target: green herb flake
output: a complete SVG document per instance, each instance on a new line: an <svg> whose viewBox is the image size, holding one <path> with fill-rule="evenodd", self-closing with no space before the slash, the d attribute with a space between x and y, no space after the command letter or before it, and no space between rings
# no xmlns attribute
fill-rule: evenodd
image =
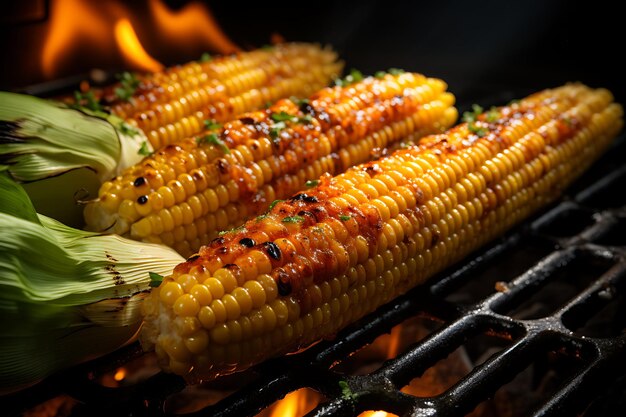
<svg viewBox="0 0 626 417"><path fill-rule="evenodd" d="M119 129L122 134L134 136L134 135L138 135L140 133L138 129L125 122L123 122L119 125Z"/></svg>
<svg viewBox="0 0 626 417"><path fill-rule="evenodd" d="M300 98L295 96L291 96L289 99L295 104L298 106L300 106L304 104L308 104L310 102L309 99L305 98Z"/></svg>
<svg viewBox="0 0 626 417"><path fill-rule="evenodd" d="M477 126L475 123L469 123L468 126L468 130L472 133L476 134L477 136L483 138L488 132L489 131L485 128Z"/></svg>
<svg viewBox="0 0 626 417"><path fill-rule="evenodd" d="M207 52L204 52L201 56L199 60L199 61L203 63L208 62L212 60L212 56Z"/></svg>
<svg viewBox="0 0 626 417"><path fill-rule="evenodd" d="M94 95L93 91L89 90L83 94L79 91L74 91L74 98L76 103L69 106L77 110L81 110L81 108L85 108L92 111L103 111L103 108L98 99Z"/></svg>
<svg viewBox="0 0 626 417"><path fill-rule="evenodd" d="M222 140L221 141L216 133L211 133L198 138L197 137L196 141L198 145L205 143L210 144L216 146L221 149L224 154L230 154L230 149L224 144Z"/></svg>
<svg viewBox="0 0 626 417"><path fill-rule="evenodd" d="M471 123L475 122L478 118L479 115L483 112L483 108L479 105L478 104L474 104L473 106L472 104L472 111L470 111L464 112L463 117L463 121L467 123Z"/></svg>
<svg viewBox="0 0 626 417"><path fill-rule="evenodd" d="M564 117L560 120L562 120L562 122L570 128L573 126L573 123L571 118L567 117Z"/></svg>
<svg viewBox="0 0 626 417"><path fill-rule="evenodd" d="M120 86L115 88L114 91L115 95L122 101L129 101L133 96L140 82L136 75L127 71L122 73L115 76L120 82Z"/></svg>
<svg viewBox="0 0 626 417"><path fill-rule="evenodd" d="M267 51L273 51L275 49L274 45L266 44L262 46L261 47L260 49Z"/></svg>
<svg viewBox="0 0 626 417"><path fill-rule="evenodd" d="M153 288L159 287L163 281L165 277L157 273L151 272L149 272L150 281L149 286Z"/></svg>
<svg viewBox="0 0 626 417"><path fill-rule="evenodd" d="M498 111L496 107L491 107L489 111L486 114L486 121L490 123L495 123L500 118L500 114Z"/></svg>
<svg viewBox="0 0 626 417"><path fill-rule="evenodd" d="M345 222L351 219L353 217L349 215L342 215L339 217L341 221Z"/></svg>
<svg viewBox="0 0 626 417"><path fill-rule="evenodd" d="M235 228L229 230L221 231L218 234L220 237L230 233L233 233L238 232L244 230L245 226L246 225L242 225Z"/></svg>
<svg viewBox="0 0 626 417"><path fill-rule="evenodd" d="M313 120L313 117L309 114L305 115L305 116L298 118L298 123L303 124L311 124Z"/></svg>
<svg viewBox="0 0 626 417"><path fill-rule="evenodd" d="M334 84L337 86L343 87L359 82L363 80L363 75L360 70L355 69L351 69L350 73L344 78L343 79L339 78L338 78L334 80Z"/></svg>
<svg viewBox="0 0 626 417"><path fill-rule="evenodd" d="M207 119L203 121L206 130L213 130L222 128L222 124L218 123L216 120L212 119Z"/></svg>
<svg viewBox="0 0 626 417"><path fill-rule="evenodd" d="M341 390L342 396L345 399L350 400L354 400L356 396L352 391L349 386L347 382L342 380L338 383Z"/></svg>
<svg viewBox="0 0 626 417"><path fill-rule="evenodd" d="M374 78L380 79L384 78L387 73L384 71L377 71L374 76L376 77Z"/></svg>
<svg viewBox="0 0 626 417"><path fill-rule="evenodd" d="M267 214L262 214L264 215L260 215L256 217L256 222L259 222L263 220L267 217Z"/></svg>
<svg viewBox="0 0 626 417"><path fill-rule="evenodd" d="M285 200L274 200L270 205L268 209L268 211L272 210L277 204Z"/></svg>
<svg viewBox="0 0 626 417"><path fill-rule="evenodd" d="M289 216L284 218L283 218L282 222L285 223L297 223L302 222L305 220L304 217L300 216Z"/></svg>
<svg viewBox="0 0 626 417"><path fill-rule="evenodd" d="M275 123L270 129L270 137L273 139L277 139L280 134L281 131L286 128L286 126L285 122L280 121L282 122Z"/></svg>
<svg viewBox="0 0 626 417"><path fill-rule="evenodd" d="M388 73L395 76L396 75L400 75L406 72L402 69L396 68L390 68L388 71Z"/></svg>
<svg viewBox="0 0 626 417"><path fill-rule="evenodd" d="M144 156L149 156L153 153L150 150L149 146L147 141L143 141L143 142L139 150L138 149L138 154Z"/></svg>
<svg viewBox="0 0 626 417"><path fill-rule="evenodd" d="M319 184L319 180L309 180L305 182L305 187L310 188L315 187Z"/></svg>
<svg viewBox="0 0 626 417"><path fill-rule="evenodd" d="M283 111L279 112L281 113L272 113L270 117L271 117L273 121L278 122L293 121L297 121L297 117L287 113Z"/></svg>

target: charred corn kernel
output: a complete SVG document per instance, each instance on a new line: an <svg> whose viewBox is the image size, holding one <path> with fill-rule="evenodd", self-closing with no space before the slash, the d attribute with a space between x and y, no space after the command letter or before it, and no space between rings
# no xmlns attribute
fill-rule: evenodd
<svg viewBox="0 0 626 417"><path fill-rule="evenodd" d="M242 369L271 356L297 350L334 333L398 295L420 283L553 200L578 175L605 150L624 123L622 109L605 90L593 90L577 83L530 96L517 104L497 109L498 120L480 114L472 125L463 124L440 135L426 137L418 145L373 162L359 165L336 177L324 176L319 185L276 205L263 218L248 221L241 230L229 232L202 249L196 258L178 266L170 278L151 294L141 341L147 349L154 346L163 368L194 380ZM175 324L193 311L197 314L196 326L183 331ZM214 296L210 305L198 308L198 286ZM250 259L261 260L262 267L250 269ZM197 284L189 289L187 276L196 275ZM208 279L205 271L213 271Z"/></svg>
<svg viewBox="0 0 626 417"><path fill-rule="evenodd" d="M406 73L398 75L387 75L381 79L369 78L350 86L327 88L311 96L306 104L283 99L266 110L246 114L210 133L212 142L206 142L205 136L185 140L164 148L102 187L99 201L90 204L85 211L86 222L90 230L108 230L134 239L149 240L155 237L166 243L174 241L174 248L189 256L228 227L237 227L247 219L262 214L274 199L283 199L307 187L307 181L319 179L322 175L339 173L351 166L374 158L384 148L393 146L403 140L412 140L429 133L439 132L451 125L456 116L452 96L448 93L444 82L417 74ZM393 200L402 196L387 195L405 175L430 169L439 159L426 158L422 161L408 162L407 172L382 176L371 183L360 180L344 198L346 206L367 202L380 195L386 197L372 204L380 208L388 207L389 216L394 216L401 207ZM441 168L436 177L425 179L432 193L447 187L447 172ZM258 259L257 272L252 261L241 269L251 276L267 272L268 260ZM166 185L155 188L136 179L149 174L153 177L158 175ZM347 234L346 227L357 228L355 220L343 226L340 221L333 226L334 233ZM136 203L138 182L141 186L143 206ZM173 222L163 214L159 215L161 222L154 217L161 210L169 211ZM184 233L174 229L181 225L187 226ZM132 208L128 204L125 195L132 196ZM380 168L372 166L373 174ZM160 202L154 204L154 194ZM113 194L120 196L108 199Z"/></svg>
<svg viewBox="0 0 626 417"><path fill-rule="evenodd" d="M130 100L119 100L115 94L116 85L104 90L101 95L111 107L112 113L124 119L130 124L143 130L155 150L201 132L204 119L215 119L219 122L227 121L239 114L263 107L266 103L290 96L306 96L323 87L341 72L342 66L334 51L311 44L290 43L275 46L269 50L257 50L216 58L204 63L194 62L170 68L162 72L138 76L139 85Z"/></svg>

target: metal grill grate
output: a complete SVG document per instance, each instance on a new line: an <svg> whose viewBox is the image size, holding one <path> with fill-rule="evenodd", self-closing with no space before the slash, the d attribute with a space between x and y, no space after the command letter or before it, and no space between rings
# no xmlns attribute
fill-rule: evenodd
<svg viewBox="0 0 626 417"><path fill-rule="evenodd" d="M539 416L572 415L582 410L603 391L626 373L626 339L624 314L616 314L603 325L589 326L588 322L608 305L618 303L623 313L626 276L626 166L622 166L626 152L626 137L622 136L607 156L572 189L569 195L544 215L520 227L490 247L468 258L467 262L449 269L427 285L414 289L344 330L333 341L324 341L301 353L272 360L255 367L247 374L255 377L248 384L215 404L187 416L239 416L253 415L294 390L309 387L323 394L326 400L306 416L353 416L365 410L383 410L403 416L460 416L470 412L544 353L555 352L575 359L575 365L565 383L534 412ZM2 409L12 414L60 393L66 393L80 401L73 415L124 415L128 416L165 415L163 404L168 396L183 389L186 385L179 377L160 373L132 386L108 388L96 383L97 377L142 354L136 343L107 357L62 373L32 388L2 399ZM485 332L509 341L508 346L491 356L448 390L436 397L420 398L400 392L402 387L472 338ZM405 320L419 315L424 315L444 322L441 328L370 374L354 376L337 373L336 366L360 348ZM553 284L557 286L550 300L541 300L542 291ZM570 283L579 289L569 293L558 288L559 282ZM351 395L341 390L340 381L348 383ZM541 308L532 310L534 299Z"/></svg>

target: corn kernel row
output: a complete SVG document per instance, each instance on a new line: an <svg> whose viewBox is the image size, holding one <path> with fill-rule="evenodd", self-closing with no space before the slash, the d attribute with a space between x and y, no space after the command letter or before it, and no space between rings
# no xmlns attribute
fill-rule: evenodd
<svg viewBox="0 0 626 417"><path fill-rule="evenodd" d="M300 105L290 100L279 101L266 110L248 114L226 124L219 133L220 140L229 152L218 146L198 143L193 139L181 142L175 147L167 147L102 186L98 201L87 206L85 216L88 227L95 230L106 228L116 233L147 241L166 244L188 257L224 230L241 225L246 219L264 212L272 201L285 198L306 187L306 181L317 179L325 173L339 173L351 166L371 159L388 146L404 139L414 139L433 132L441 131L453 123L457 115L453 96L445 91L445 83L416 74L407 73L395 76L388 75L381 79L369 78L350 87L335 87L324 90ZM285 126L278 132L271 133L280 122ZM341 101L329 100L326 96L342 96ZM276 122L277 115L289 120Z"/></svg>
<svg viewBox="0 0 626 417"><path fill-rule="evenodd" d="M105 95L111 103L112 112L143 131L155 150L203 131L203 119L214 119L221 122L230 120L239 114L263 107L268 102L293 95L305 97L326 85L341 72L343 64L337 60L335 51L321 48L317 45L292 43L217 58L207 62L194 62L171 68L162 73L149 74L141 78L139 86L130 100L121 101L112 94L116 85L105 91Z"/></svg>
<svg viewBox="0 0 626 417"><path fill-rule="evenodd" d="M145 349L154 348L164 369L194 380L243 369L271 356L296 350L334 333L424 280L503 232L555 198L606 149L623 124L623 112L607 90L594 90L575 84L537 94L514 105L498 109L496 115L482 115L472 124L463 124L443 134L422 139L420 145L359 166L333 178L324 177L320 185L277 205L261 219L248 221L242 229L217 238L195 256L179 266L151 294L144 305L146 324L141 335Z"/></svg>

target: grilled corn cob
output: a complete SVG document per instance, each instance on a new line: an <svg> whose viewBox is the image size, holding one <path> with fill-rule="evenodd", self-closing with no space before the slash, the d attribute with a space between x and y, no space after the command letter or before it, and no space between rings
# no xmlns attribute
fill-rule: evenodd
<svg viewBox="0 0 626 417"><path fill-rule="evenodd" d="M243 369L271 356L296 350L335 332L426 279L504 231L553 199L603 152L623 125L623 112L607 90L593 90L577 83L536 94L516 104L478 115L444 134L425 137L419 145L353 168L333 178L325 175L318 186L278 204L259 219L248 221L243 228L218 238L177 268L151 294L143 306L146 317L142 338L145 349L154 348L164 369L195 380Z"/></svg>
<svg viewBox="0 0 626 417"><path fill-rule="evenodd" d="M304 97L325 86L342 71L342 63L337 61L337 54L329 49L323 49L316 45L292 43L213 59L207 62L192 62L182 66L174 67L162 73L149 74L136 81L138 86L130 98L122 101L114 94L119 85L113 86L106 91L104 97L110 103L112 112L144 132L155 149L191 136L203 130L203 119L214 119L221 122L229 120L242 113L263 107L265 103L293 95Z"/></svg>
<svg viewBox="0 0 626 417"><path fill-rule="evenodd" d="M84 211L88 229L99 231L106 230L136 239L172 246L184 256L189 256L224 230L239 226L247 219L265 211L273 200L285 198L304 188L308 180L316 180L324 173L338 174L351 166L371 159L376 152L403 139L417 138L429 133L442 131L453 123L457 116L453 96L447 92L443 81L409 73L371 77L350 86L327 88L300 103L289 100L281 100L265 110L247 114L218 130L168 146L101 187L98 200L88 205Z"/></svg>

